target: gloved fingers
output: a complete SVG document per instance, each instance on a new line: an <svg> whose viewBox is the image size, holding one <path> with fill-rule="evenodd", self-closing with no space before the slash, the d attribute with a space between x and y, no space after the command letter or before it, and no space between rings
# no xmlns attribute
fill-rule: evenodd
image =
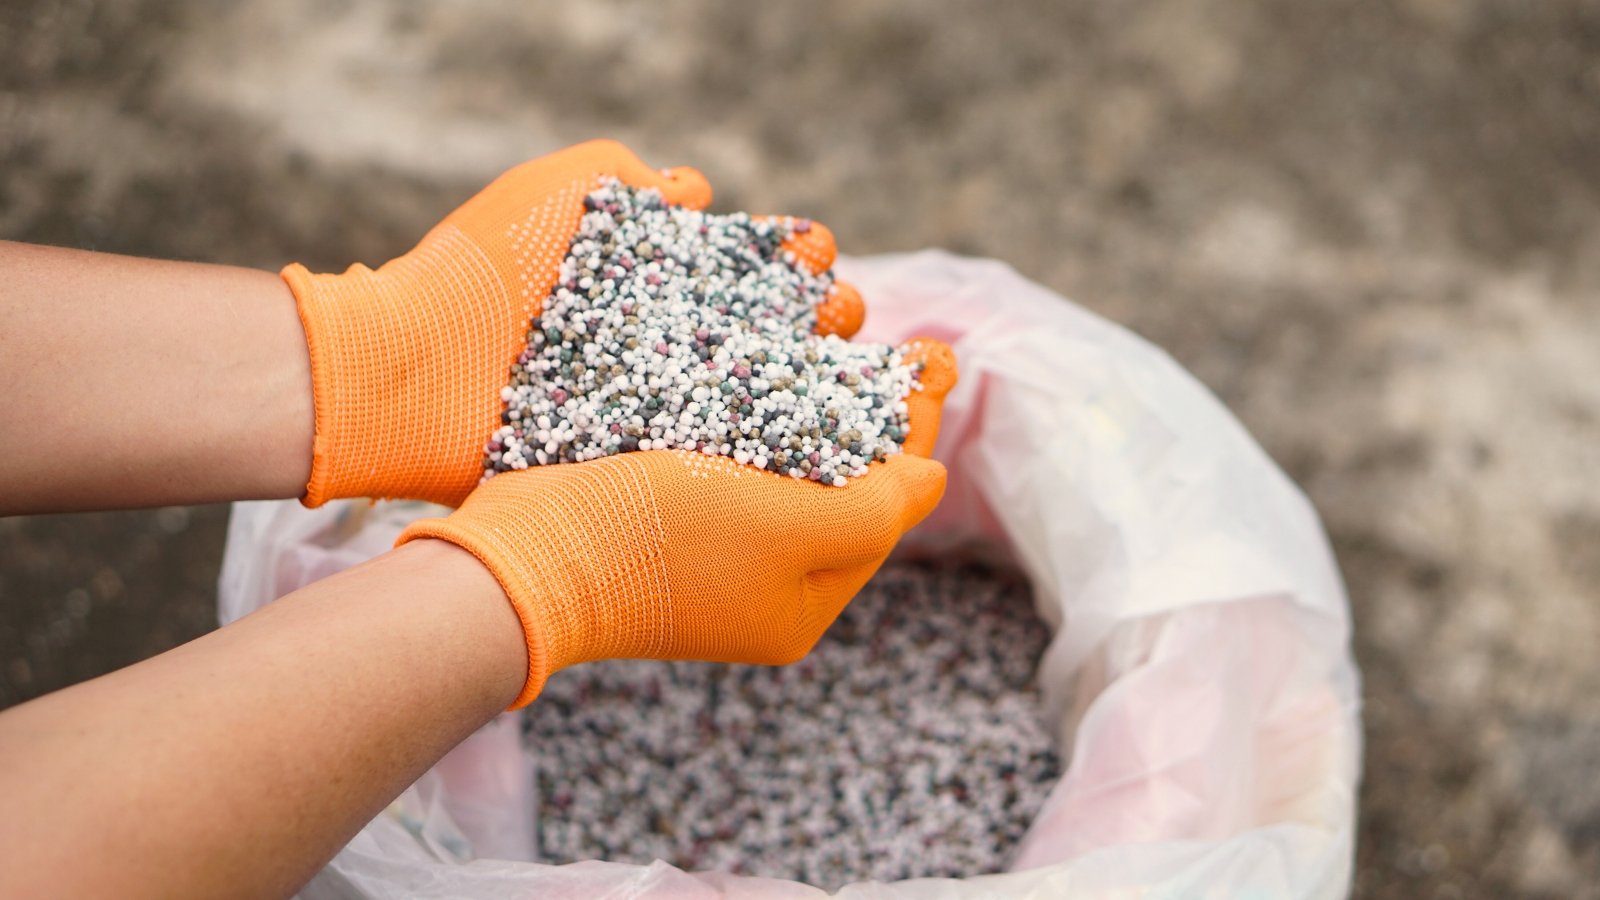
<svg viewBox="0 0 1600 900"><path fill-rule="evenodd" d="M905 363L921 363L922 367L918 378L919 388L912 390L906 399L909 416L909 432L902 446L906 454L925 458L931 456L938 436L945 397L958 380L955 354L947 344L931 338L916 338L901 346Z"/></svg>
<svg viewBox="0 0 1600 900"><path fill-rule="evenodd" d="M874 465L870 478L879 478L893 486L898 502L894 515L896 539L917 525L933 511L944 494L948 472L942 463L906 452Z"/></svg>
<svg viewBox="0 0 1600 900"><path fill-rule="evenodd" d="M819 275L831 269L837 254L837 247L833 233L826 226L808 219L790 219L792 232L789 238L782 245L784 249L794 253L812 274ZM768 216L763 218L774 221L782 221L782 217Z"/></svg>
<svg viewBox="0 0 1600 900"><path fill-rule="evenodd" d="M620 142L608 139L597 139L571 146L523 164L519 169L563 172L579 178L609 175L633 186L659 189L667 203L697 209L708 207L712 197L711 186L703 174L690 167L677 167L663 170L651 167Z"/></svg>
<svg viewBox="0 0 1600 900"><path fill-rule="evenodd" d="M823 520L833 524L829 529L808 531L806 543L812 552L803 560L808 570L845 569L877 564L890 552L903 534L930 514L942 497L946 481L945 466L935 461L902 453L871 465L868 472L838 489L799 481L783 486L805 495L796 497L796 506L808 506Z"/></svg>
<svg viewBox="0 0 1600 900"><path fill-rule="evenodd" d="M878 566L868 562L868 564L812 571L805 576L805 584L808 595L830 599L837 598L837 605L828 617L830 623L848 599L854 596L871 578Z"/></svg>
<svg viewBox="0 0 1600 900"><path fill-rule="evenodd" d="M826 301L817 307L817 320L814 330L819 335L835 334L846 339L853 337L861 328L865 317L865 304L858 290L848 282L838 281L834 287L834 291Z"/></svg>
<svg viewBox="0 0 1600 900"><path fill-rule="evenodd" d="M837 256L836 240L831 230L824 225L807 219L787 219L777 216L758 216L754 219L789 223L793 233L781 246L789 251L815 276L830 270ZM847 283L837 281L834 291L826 301L817 308L818 315L814 333L821 335L834 334L847 339L859 331L865 316L865 307L859 291Z"/></svg>
<svg viewBox="0 0 1600 900"><path fill-rule="evenodd" d="M648 187L658 189L667 203L697 210L704 210L712 201L712 188L704 175L693 167L681 166L663 170L650 167L629 149L617 142L600 142L610 144L606 151L614 160L613 175L634 187Z"/></svg>
<svg viewBox="0 0 1600 900"><path fill-rule="evenodd" d="M618 175L631 184L658 187L666 203L696 210L704 210L712 201L713 193L709 181L699 170L684 165L664 170L648 170L656 176L653 182L643 181L648 176L643 172L635 172L630 175Z"/></svg>
<svg viewBox="0 0 1600 900"><path fill-rule="evenodd" d="M877 571L887 554L865 564L811 571L802 578L801 616L797 624L797 631L810 642L806 646L806 653L833 623L841 612ZM784 662L795 662L804 656L803 652Z"/></svg>

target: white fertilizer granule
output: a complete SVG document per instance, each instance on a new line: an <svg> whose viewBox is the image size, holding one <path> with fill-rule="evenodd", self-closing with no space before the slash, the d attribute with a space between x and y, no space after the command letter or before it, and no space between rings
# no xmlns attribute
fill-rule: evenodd
<svg viewBox="0 0 1600 900"><path fill-rule="evenodd" d="M658 858L687 870L711 869L794 879L831 889L852 880L971 875L1002 870L1059 773L1059 762L1041 716L1032 674L1049 636L1022 584L985 570L900 566L886 567L854 600L807 658L789 668L624 660L584 664L555 674L528 713L527 736L537 769L540 861L555 863L597 859L646 864Z"/></svg>

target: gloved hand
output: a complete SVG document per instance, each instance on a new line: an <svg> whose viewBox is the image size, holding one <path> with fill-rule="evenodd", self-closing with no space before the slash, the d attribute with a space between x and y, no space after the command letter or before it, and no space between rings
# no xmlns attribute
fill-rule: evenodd
<svg viewBox="0 0 1600 900"><path fill-rule="evenodd" d="M497 577L523 623L529 658L528 678L513 710L536 698L550 672L581 662L610 658L650 658L781 664L801 659L882 563L901 536L931 512L944 491L945 469L928 458L937 436L944 397L956 381L955 357L945 344L919 340L906 348L909 359L922 359L921 388L907 397L910 419L904 450L839 488L737 464L731 459L678 450L633 452L582 463L544 466L497 475L482 485L448 518L416 521L401 534L397 544L428 537L446 539L472 552Z"/></svg>
<svg viewBox="0 0 1600 900"><path fill-rule="evenodd" d="M295 296L310 352L315 411L313 466L303 502L312 508L337 497L411 497L453 506L462 501L479 481L484 444L500 422L501 390L509 381L511 365L525 347L530 321L540 313L583 214L583 198L607 175L634 186L659 188L667 202L701 209L712 199L709 183L694 169L653 170L616 141L591 141L533 160L507 172L433 228L414 249L374 271L357 263L341 274L314 274L296 263L281 272ZM818 333L853 334L863 320L860 296L846 284L818 311ZM818 226L784 244L818 273L833 265L832 234Z"/></svg>

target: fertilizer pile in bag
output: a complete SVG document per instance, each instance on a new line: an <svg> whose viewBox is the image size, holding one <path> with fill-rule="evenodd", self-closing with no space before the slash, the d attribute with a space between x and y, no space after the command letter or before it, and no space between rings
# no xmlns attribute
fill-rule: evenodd
<svg viewBox="0 0 1600 900"><path fill-rule="evenodd" d="M941 505L904 540L906 550L936 557L965 549L998 548L1026 574L1033 595L959 573L889 568L856 600L803 666L755 671L686 663L594 663L558 672L532 707L530 742L510 713L472 736L365 827L299 895L306 900L543 897L824 899L824 891L795 882L740 877L727 871L792 874L833 886L846 870L864 876L1012 869L977 879L851 883L840 900L1055 900L1062 897L1343 897L1350 891L1360 764L1359 676L1350 653L1348 600L1314 509L1210 393L1157 348L995 262L924 253L837 262L872 305L862 338L893 345L923 334L947 341L961 362L961 381L946 401L937 458L948 465L950 482ZM384 552L408 522L438 510L351 500L314 509L287 501L234 505L218 603L229 622L299 586ZM1072 755L1021 841L1009 855L967 829L1021 822L1044 789L1033 770L990 773L1016 792L975 789L993 752L1036 761L1042 741L1025 676L1044 638L1033 608L1058 632L1035 671L1044 703ZM835 857L808 863L775 832L808 816ZM926 772L927 796L907 827L886 810L907 799L910 771ZM1002 659L948 649L986 632ZM826 829L835 809L855 816L856 836ZM603 856L620 861L558 866L535 862ZM939 777L963 777L967 800ZM702 790L723 803L691 807ZM921 762L889 759L921 747ZM590 815L610 820L585 832Z"/></svg>
<svg viewBox="0 0 1600 900"><path fill-rule="evenodd" d="M602 661L557 672L528 712L527 736L538 779L537 840L540 861L559 863L596 859L646 864L658 858L689 871L705 869L796 879L831 889L852 880L971 875L1003 870L1061 768L1042 718L1032 675L1050 632L1035 616L1025 584L983 569L932 569L903 565L886 568L856 597L806 659L790 667L731 666L680 662Z"/></svg>

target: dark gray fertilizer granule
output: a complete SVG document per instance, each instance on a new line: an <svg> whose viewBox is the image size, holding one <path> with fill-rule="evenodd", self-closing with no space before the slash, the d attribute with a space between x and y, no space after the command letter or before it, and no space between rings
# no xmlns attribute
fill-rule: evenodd
<svg viewBox="0 0 1600 900"><path fill-rule="evenodd" d="M539 859L553 864L595 859L644 864L659 858L686 870L715 870L798 880L831 890L849 881L968 876L1003 870L1061 769L1042 715L1033 674L1050 632L1036 616L1025 583L987 570L898 565L885 568L853 601L806 659L787 668L628 660L584 664L555 674L529 711L526 733L537 771Z"/></svg>

